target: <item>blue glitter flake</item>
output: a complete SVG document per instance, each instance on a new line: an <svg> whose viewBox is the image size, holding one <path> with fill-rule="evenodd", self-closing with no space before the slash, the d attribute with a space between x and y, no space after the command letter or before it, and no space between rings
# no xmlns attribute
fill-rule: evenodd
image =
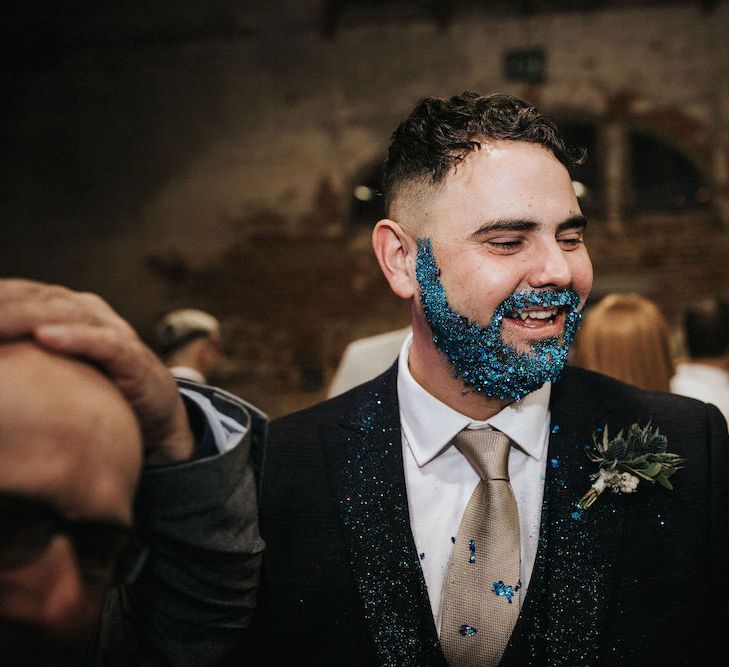
<svg viewBox="0 0 729 667"><path fill-rule="evenodd" d="M469 551L469 558L468 563L472 564L476 563L475 553L476 549L476 544L475 540L469 540L469 545L468 543Z"/></svg>
<svg viewBox="0 0 729 667"><path fill-rule="evenodd" d="M484 326L459 314L449 305L429 238L425 237L417 240L416 277L420 287L420 299L424 313L433 334L433 341L453 367L455 377L460 377L465 385L489 397L509 398L517 401L546 383L557 381L566 362L569 349L582 317L579 296L571 289L520 291L506 298L496 309L488 325ZM508 346L501 337L501 324L504 318L528 306L546 308L564 308L565 322L563 335L542 340L533 344L530 352L521 353Z"/></svg>
<svg viewBox="0 0 729 667"><path fill-rule="evenodd" d="M507 585L502 581L493 581L492 586L492 591L498 596L504 597L507 600L509 604L513 604L513 598L515 593L520 587L520 582L515 589L515 587Z"/></svg>
<svg viewBox="0 0 729 667"><path fill-rule="evenodd" d="M462 636L467 637L471 637L477 635L477 629L467 624L464 624L460 626L458 633Z"/></svg>
<svg viewBox="0 0 729 667"><path fill-rule="evenodd" d="M555 457L556 458L552 458L550 462L553 469L554 469L558 468L559 464L559 459Z"/></svg>
<svg viewBox="0 0 729 667"><path fill-rule="evenodd" d="M559 426L560 425L554 424L551 430L552 434L555 434L559 432Z"/></svg>

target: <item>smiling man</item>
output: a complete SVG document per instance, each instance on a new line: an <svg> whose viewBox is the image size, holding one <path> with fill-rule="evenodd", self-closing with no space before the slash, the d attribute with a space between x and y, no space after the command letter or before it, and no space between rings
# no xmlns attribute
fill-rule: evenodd
<svg viewBox="0 0 729 667"><path fill-rule="evenodd" d="M481 397L519 399L548 380L556 379L579 320L578 314L591 287L592 269L583 241L584 221L566 167L542 144L499 140L461 156L459 166L436 196L429 198L428 212L422 210L423 201L413 201L413 193L393 191L392 220L381 221L374 232L375 251L386 275L397 294L407 300L419 293L419 301L413 301L414 341L410 365L414 378L431 393L457 405L464 405L461 378L476 394L467 414L486 419L500 408L500 403L483 401ZM540 365L534 357L535 349L548 358ZM484 348L491 353L482 359ZM412 280L414 262L416 281Z"/></svg>
<svg viewBox="0 0 729 667"><path fill-rule="evenodd" d="M584 238L586 225L568 172L573 160L553 122L516 97L466 93L447 99L425 98L393 134L384 176L388 217L375 225L372 245L391 290L410 304L413 333L404 343L397 362L383 375L340 396L272 423L260 490L260 526L267 545L257 627L264 662L276 664L430 665L696 663L707 661L726 623L729 442L722 418L714 407L668 395L650 394L599 375L564 366L593 278Z"/></svg>

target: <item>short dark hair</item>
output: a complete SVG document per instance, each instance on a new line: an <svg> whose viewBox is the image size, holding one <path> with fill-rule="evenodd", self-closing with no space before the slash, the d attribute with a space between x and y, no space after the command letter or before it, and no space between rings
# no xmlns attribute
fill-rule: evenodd
<svg viewBox="0 0 729 667"><path fill-rule="evenodd" d="M383 192L388 212L399 185L406 182L425 178L435 185L443 180L451 168L455 167L467 154L482 147L478 139L508 140L522 141L540 144L552 152L558 160L568 168L584 161L584 150L574 153L568 149L554 121L520 98L503 94L482 95L467 91L448 99L431 97L423 99L393 133L383 173Z"/></svg>
<svg viewBox="0 0 729 667"><path fill-rule="evenodd" d="M687 347L689 354L692 358L706 358L721 357L729 348L729 303L712 298L687 309L684 315L684 325Z"/></svg>

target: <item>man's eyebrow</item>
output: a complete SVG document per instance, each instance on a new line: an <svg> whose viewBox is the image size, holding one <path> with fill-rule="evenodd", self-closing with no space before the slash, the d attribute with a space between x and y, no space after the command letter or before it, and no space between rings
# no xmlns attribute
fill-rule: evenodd
<svg viewBox="0 0 729 667"><path fill-rule="evenodd" d="M471 236L476 237L496 231L529 231L535 229L539 226L537 222L529 220L517 219L503 219L490 221L480 226Z"/></svg>
<svg viewBox="0 0 729 667"><path fill-rule="evenodd" d="M541 224L533 220L519 219L501 219L487 222L480 226L470 237L477 238L483 234L506 231L518 232L531 231L541 226ZM587 225L587 219L581 215L577 215L567 219L557 225L557 231L560 232L569 229L584 229Z"/></svg>
<svg viewBox="0 0 729 667"><path fill-rule="evenodd" d="M584 229L587 225L588 221L583 215L579 215L577 216L573 216L564 221L557 226L557 231L563 231L567 229Z"/></svg>

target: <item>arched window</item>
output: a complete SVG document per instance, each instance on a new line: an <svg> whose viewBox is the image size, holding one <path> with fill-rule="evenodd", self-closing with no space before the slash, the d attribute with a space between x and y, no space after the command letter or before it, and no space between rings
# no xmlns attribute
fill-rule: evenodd
<svg viewBox="0 0 729 667"><path fill-rule="evenodd" d="M587 151L586 163L571 170L574 187L584 213L591 218L603 219L609 206L619 209L621 220L644 213L657 212L670 214L693 210L708 210L713 202L710 183L690 157L677 146L630 126L627 120L619 134L621 146L612 145L617 134L603 131L602 121L557 117L557 122L569 147L584 147ZM613 169L610 173L611 179L619 179L620 202L608 201L608 197L615 195L615 189L608 186L606 179L608 175L607 163L611 152L613 156L618 155L618 173Z"/></svg>
<svg viewBox="0 0 729 667"><path fill-rule="evenodd" d="M677 149L650 135L637 131L631 131L629 137L630 174L632 211L637 212L676 212L710 207L711 192L708 184L698 169L689 158Z"/></svg>

